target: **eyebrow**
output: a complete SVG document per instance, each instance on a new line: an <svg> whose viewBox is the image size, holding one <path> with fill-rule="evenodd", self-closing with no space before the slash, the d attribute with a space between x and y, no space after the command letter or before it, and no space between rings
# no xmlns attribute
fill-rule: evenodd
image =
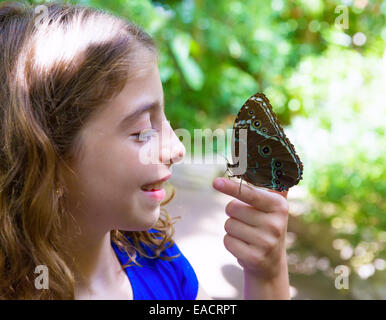
<svg viewBox="0 0 386 320"><path fill-rule="evenodd" d="M159 101L153 101L155 102L147 103L146 103L137 108L135 111L128 115L120 122L119 126L120 128L124 128L129 124L131 123L136 119L143 114L147 112L161 107Z"/></svg>

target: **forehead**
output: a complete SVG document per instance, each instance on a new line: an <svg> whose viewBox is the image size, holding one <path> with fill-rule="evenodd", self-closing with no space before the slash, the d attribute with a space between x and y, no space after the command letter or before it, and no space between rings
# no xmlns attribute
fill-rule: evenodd
<svg viewBox="0 0 386 320"><path fill-rule="evenodd" d="M83 129L83 134L102 135L115 131L120 127L120 123L130 114L134 112L139 108L157 101L163 106L163 91L157 64L150 64L147 68L143 68L142 71L128 80L121 92L107 103L99 107L99 109L89 121Z"/></svg>
<svg viewBox="0 0 386 320"><path fill-rule="evenodd" d="M125 105L131 105L134 107L139 104L143 104L155 99L162 100L163 96L163 91L159 73L157 65L149 65L146 69L142 69L138 74L130 78L123 89L116 98L116 103L121 103Z"/></svg>
<svg viewBox="0 0 386 320"><path fill-rule="evenodd" d="M146 69L142 69L139 73L128 80L121 92L116 95L113 99L101 107L101 112L100 117L107 119L116 117L120 117L134 111L138 106L142 106L158 100L162 105L163 101L163 90L157 65L153 64L148 66Z"/></svg>

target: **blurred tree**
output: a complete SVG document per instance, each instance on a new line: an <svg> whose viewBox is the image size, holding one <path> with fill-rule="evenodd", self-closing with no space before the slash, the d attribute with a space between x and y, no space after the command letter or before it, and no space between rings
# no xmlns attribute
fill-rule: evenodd
<svg viewBox="0 0 386 320"><path fill-rule="evenodd" d="M285 1L281 0L267 1L247 0L243 1L229 0L220 0L215 2L199 0L168 1L130 0L105 1L101 0L63 1L64 2L79 3L105 9L130 19L141 26L155 38L161 50L161 68L167 106L166 112L174 126L190 129L202 127L216 128L219 123L228 120L227 115L236 113L245 100L257 90L264 91L271 100L275 111L283 124L289 124L292 116L304 114L304 105L293 103L291 109L289 102L294 98L300 99L284 85L284 80L291 76L293 69L307 56L320 55L328 48L337 47L351 51L357 51L363 54L380 56L383 52L386 35L385 21L386 9L386 1L346 0L349 16L349 27L346 31L335 26L335 20L338 15L334 10L342 2L337 0L322 1L318 0L309 1L299 0ZM353 38L360 31L366 38L364 45L355 45ZM358 35L359 40L363 41L363 36ZM43 1L29 1L33 3L40 3Z"/></svg>
<svg viewBox="0 0 386 320"><path fill-rule="evenodd" d="M165 94L166 113L174 128L208 128L231 127L236 113L247 98L258 90L267 95L305 165L304 179L300 185L305 190L301 210L290 218L289 228L296 236L296 243L289 249L291 272L312 276L312 272L323 272L326 277L334 278L334 266L344 264L350 267L352 275L350 298L386 298L385 286L386 252L386 175L385 171L386 153L384 139L386 118L384 101L386 101L386 0L293 0L289 1L223 0L212 1L194 0L170 0L160 1L136 0L124 1L81 0L68 2L85 4L104 9L125 17L140 25L155 38L160 50L160 68ZM337 25L340 15L347 13L347 29Z"/></svg>

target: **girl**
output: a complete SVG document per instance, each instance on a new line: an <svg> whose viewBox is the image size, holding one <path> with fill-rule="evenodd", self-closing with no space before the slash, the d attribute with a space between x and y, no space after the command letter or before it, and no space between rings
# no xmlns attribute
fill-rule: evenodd
<svg viewBox="0 0 386 320"><path fill-rule="evenodd" d="M5 299L210 299L198 283L194 271L173 240L174 222L162 206L168 202L162 185L170 177L172 164L182 159L185 153L184 147L174 133L165 116L162 84L159 77L157 49L152 39L142 30L128 21L96 9L50 2L38 9L26 4L14 2L0 5L1 76L0 101L0 298ZM244 299L289 299L289 288L285 244L288 210L286 195L247 186L238 194L238 183L226 179L216 178L213 187L236 198L229 203L225 210L229 217L225 225L224 245L238 260L244 271ZM158 161L144 164L140 155L142 148L154 148L156 138L148 132L162 136Z"/></svg>

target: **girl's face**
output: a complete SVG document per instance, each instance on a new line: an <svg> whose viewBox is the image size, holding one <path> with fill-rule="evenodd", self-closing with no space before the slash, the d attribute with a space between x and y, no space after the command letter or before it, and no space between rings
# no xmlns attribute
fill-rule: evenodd
<svg viewBox="0 0 386 320"><path fill-rule="evenodd" d="M70 212L84 225L92 225L92 229L106 232L115 229L131 231L147 230L155 224L159 217L161 199L156 197L154 193L144 192L141 187L170 175L172 162L180 161L185 153L185 148L173 131L166 118L163 108L163 91L157 64L153 63L144 73L129 81L119 95L101 109L99 113L87 123L81 132L83 151L72 167L79 179L67 181L70 193L69 198ZM148 137L143 141L137 136L142 130L151 128L156 129L159 133L159 137ZM159 155L149 163L143 160L143 152L150 149L157 150ZM154 103L154 107L137 114L132 118L126 117Z"/></svg>

